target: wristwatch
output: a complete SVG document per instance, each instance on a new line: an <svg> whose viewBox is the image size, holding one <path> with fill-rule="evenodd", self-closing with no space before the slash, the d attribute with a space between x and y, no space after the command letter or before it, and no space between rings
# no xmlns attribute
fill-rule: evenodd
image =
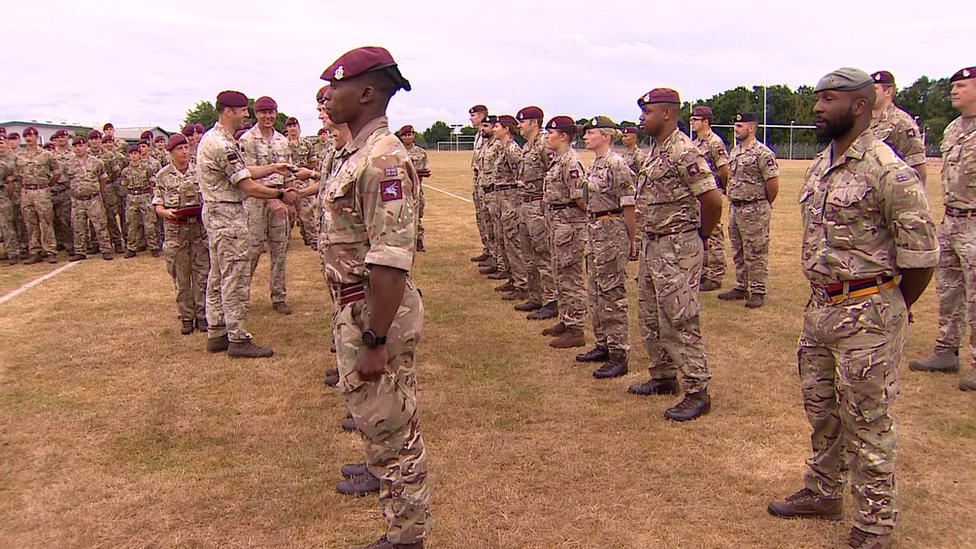
<svg viewBox="0 0 976 549"><path fill-rule="evenodd" d="M286 193L282 190L279 190L278 192L277 199L280 200L284 198L285 194Z"/></svg>
<svg viewBox="0 0 976 549"><path fill-rule="evenodd" d="M369 348L375 348L386 344L387 340L387 336L380 336L370 329L366 329L362 335L362 340L365 346Z"/></svg>

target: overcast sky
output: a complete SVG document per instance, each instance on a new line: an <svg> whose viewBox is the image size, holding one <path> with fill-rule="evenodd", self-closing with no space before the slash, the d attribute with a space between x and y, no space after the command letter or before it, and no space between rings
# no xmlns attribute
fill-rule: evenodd
<svg viewBox="0 0 976 549"><path fill-rule="evenodd" d="M322 71L345 51L364 44L388 48L415 89L395 95L390 108L391 125L413 124L422 130L436 120L466 123L469 106L484 102L496 114L511 113L532 103L543 108L547 117L563 113L577 118L605 114L617 121L638 119L637 97L655 87L673 87L683 99L707 97L734 86L815 84L821 75L841 66L891 70L902 87L924 74L938 79L976 62L971 45L973 10L960 0L935 4L903 0L780 2L702 0L698 2L600 1L534 2L530 0L462 1L253 1L193 0L180 2L95 0L47 1L3 0L4 48L0 56L0 120L33 120L100 125L108 120L118 126L157 125L171 131L180 129L186 110L226 89L237 89L252 97L272 95L282 112L298 117L307 135L318 130L314 99Z"/></svg>

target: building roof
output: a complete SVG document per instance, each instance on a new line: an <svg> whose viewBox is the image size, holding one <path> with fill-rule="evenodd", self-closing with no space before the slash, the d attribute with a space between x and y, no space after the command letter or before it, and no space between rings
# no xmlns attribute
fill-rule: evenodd
<svg viewBox="0 0 976 549"><path fill-rule="evenodd" d="M143 132L148 131L152 132L154 136L161 135L168 137L174 132L169 132L157 126L139 127L115 127L115 138L137 141Z"/></svg>
<svg viewBox="0 0 976 549"><path fill-rule="evenodd" d="M11 120L13 121L0 122L0 127L15 126L15 125L32 126L36 128L64 129L70 132L77 131L86 131L92 128L89 126L83 126L71 124L57 124L49 122L27 121L23 121Z"/></svg>

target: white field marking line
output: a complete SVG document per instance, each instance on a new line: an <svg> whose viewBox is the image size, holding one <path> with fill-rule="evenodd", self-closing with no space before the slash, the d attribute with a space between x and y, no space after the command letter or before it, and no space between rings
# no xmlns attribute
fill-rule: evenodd
<svg viewBox="0 0 976 549"><path fill-rule="evenodd" d="M428 184L423 184L424 188L427 188L447 195L466 202L468 203L472 203L472 200L452 193L432 186Z"/></svg>
<svg viewBox="0 0 976 549"><path fill-rule="evenodd" d="M23 285L0 298L0 304L5 302L30 289L44 281L68 269L77 265L79 263L73 262L72 263L68 263L61 267L34 280Z"/></svg>

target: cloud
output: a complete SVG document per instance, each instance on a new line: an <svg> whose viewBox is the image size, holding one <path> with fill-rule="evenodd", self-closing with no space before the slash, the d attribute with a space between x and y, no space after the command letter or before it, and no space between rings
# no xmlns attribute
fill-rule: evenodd
<svg viewBox="0 0 976 549"><path fill-rule="evenodd" d="M195 80L183 78L172 78L156 73L143 73L140 80L144 93L150 96L159 96L180 95L200 92L200 84Z"/></svg>

